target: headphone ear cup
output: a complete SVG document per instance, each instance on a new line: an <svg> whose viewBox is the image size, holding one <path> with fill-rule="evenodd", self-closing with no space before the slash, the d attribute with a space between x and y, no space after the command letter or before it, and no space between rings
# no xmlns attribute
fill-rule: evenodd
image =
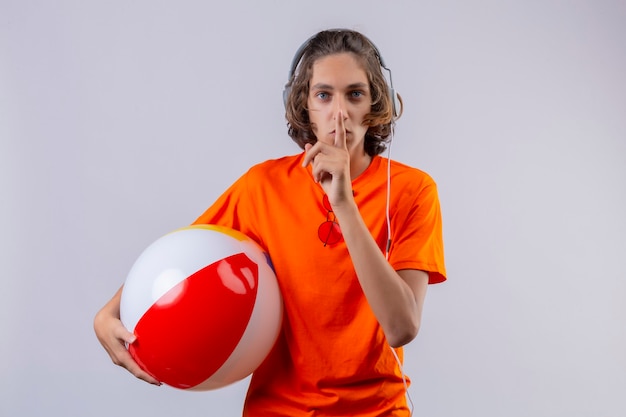
<svg viewBox="0 0 626 417"><path fill-rule="evenodd" d="M289 96L291 89L290 87L285 87L283 91L283 103L286 111L287 107L287 104Z"/></svg>
<svg viewBox="0 0 626 417"><path fill-rule="evenodd" d="M395 119L400 116L401 107L401 103L398 95L393 87L389 87L390 99L391 99L392 109L393 118Z"/></svg>

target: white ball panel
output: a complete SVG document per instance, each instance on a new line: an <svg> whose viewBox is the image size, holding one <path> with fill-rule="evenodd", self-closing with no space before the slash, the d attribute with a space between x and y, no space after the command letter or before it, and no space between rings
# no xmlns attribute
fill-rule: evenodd
<svg viewBox="0 0 626 417"><path fill-rule="evenodd" d="M223 258L239 253L240 249L238 244L229 236L213 229L189 227L172 232L160 238L145 249L135 262L129 273L125 282L120 304L120 313L123 323L128 330L132 332L140 319L151 306L163 295L195 272Z"/></svg>

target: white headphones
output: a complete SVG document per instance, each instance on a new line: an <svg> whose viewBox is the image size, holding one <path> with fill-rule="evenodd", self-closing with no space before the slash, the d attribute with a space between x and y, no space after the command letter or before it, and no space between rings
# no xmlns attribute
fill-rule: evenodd
<svg viewBox="0 0 626 417"><path fill-rule="evenodd" d="M388 74L388 79L386 78L388 93L392 103L393 119L398 118L401 107L400 100L393 86L391 70L387 67L380 52L373 42L363 35L374 50L380 65ZM291 89L290 85L294 78L296 70L310 43L317 35L313 35L300 46L296 52L292 61L288 76L288 81L283 91L283 101L286 108L288 99ZM332 29L331 31L339 32L348 31L344 29Z"/></svg>

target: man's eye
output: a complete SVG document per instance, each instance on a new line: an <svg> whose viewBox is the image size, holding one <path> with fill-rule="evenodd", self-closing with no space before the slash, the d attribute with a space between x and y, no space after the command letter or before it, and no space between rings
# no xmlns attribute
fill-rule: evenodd
<svg viewBox="0 0 626 417"><path fill-rule="evenodd" d="M319 99L324 100L328 99L329 96L328 93L324 92L320 92L316 94L316 97L321 98Z"/></svg>
<svg viewBox="0 0 626 417"><path fill-rule="evenodd" d="M355 91L351 92L351 97L354 98L359 98L363 96L363 92L359 91Z"/></svg>

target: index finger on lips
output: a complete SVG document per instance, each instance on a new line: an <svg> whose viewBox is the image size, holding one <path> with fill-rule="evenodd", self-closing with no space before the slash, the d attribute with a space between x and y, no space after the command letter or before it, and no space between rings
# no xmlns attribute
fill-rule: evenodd
<svg viewBox="0 0 626 417"><path fill-rule="evenodd" d="M347 148L346 137L346 132L344 122L343 111L339 109L336 119L335 133L334 144L336 147Z"/></svg>

